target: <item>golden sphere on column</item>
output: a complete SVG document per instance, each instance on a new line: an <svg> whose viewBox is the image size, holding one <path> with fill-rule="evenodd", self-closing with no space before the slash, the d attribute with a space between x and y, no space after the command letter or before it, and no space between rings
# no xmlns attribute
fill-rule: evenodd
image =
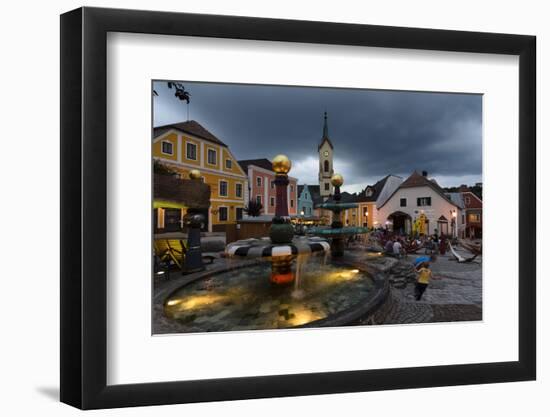
<svg viewBox="0 0 550 417"><path fill-rule="evenodd" d="M338 186L342 186L344 182L343 176L340 174L336 173L332 175L331 180L332 185L336 187Z"/></svg>
<svg viewBox="0 0 550 417"><path fill-rule="evenodd" d="M191 179L200 179L201 175L201 172L197 169L192 169L189 173L190 180Z"/></svg>
<svg viewBox="0 0 550 417"><path fill-rule="evenodd" d="M292 164L290 160L286 155L280 154L273 158L272 164L273 170L274 171L278 174L286 174L290 171Z"/></svg>

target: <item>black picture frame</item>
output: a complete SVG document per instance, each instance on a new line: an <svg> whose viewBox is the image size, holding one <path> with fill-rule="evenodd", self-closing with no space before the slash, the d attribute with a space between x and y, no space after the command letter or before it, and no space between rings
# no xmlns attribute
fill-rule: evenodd
<svg viewBox="0 0 550 417"><path fill-rule="evenodd" d="M536 235L536 111L536 38L532 36L287 20L95 8L81 8L61 15L61 363L61 401L83 409L105 408L321 394L532 380L536 378ZM328 44L517 55L519 59L519 204L517 215L522 219L519 231L519 361L507 362L264 376L107 386L106 382L107 368L107 323L106 298L107 180L106 42L108 32L120 32Z"/></svg>

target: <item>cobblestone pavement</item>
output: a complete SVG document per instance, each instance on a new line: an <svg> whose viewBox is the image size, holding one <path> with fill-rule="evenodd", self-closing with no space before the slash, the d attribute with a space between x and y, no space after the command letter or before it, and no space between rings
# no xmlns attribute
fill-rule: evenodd
<svg viewBox="0 0 550 417"><path fill-rule="evenodd" d="M387 274L391 289L388 301L372 316L356 324L398 324L467 321L482 320L482 258L478 257L474 262L459 264L448 255L440 256L430 265L434 276L421 301L414 300L414 287L416 276L413 266L413 262L417 255L410 255L404 259L398 260L394 258L369 254L361 250L351 250L346 253L347 260L361 264L373 266ZM200 273L187 276L174 272L169 280L155 280L155 295L153 305L154 333L165 333L177 331L174 321L164 317L161 301L176 289L194 279ZM207 265L205 273L221 269L230 269L253 262L216 257L214 264Z"/></svg>
<svg viewBox="0 0 550 417"><path fill-rule="evenodd" d="M477 258L475 262L458 264L450 255L440 256L430 265L434 276L421 301L416 301L414 297L414 276L407 270L412 264L416 256L409 256L401 261L390 270L391 293L388 305L372 321L378 324L417 323L459 321L473 321L482 319L482 258ZM396 269L401 273L396 276L391 276Z"/></svg>

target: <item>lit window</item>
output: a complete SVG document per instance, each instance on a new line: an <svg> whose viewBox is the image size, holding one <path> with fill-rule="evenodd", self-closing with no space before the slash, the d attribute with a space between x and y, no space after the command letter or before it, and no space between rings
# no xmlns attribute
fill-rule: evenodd
<svg viewBox="0 0 550 417"><path fill-rule="evenodd" d="M242 197L243 185L240 183L236 183L236 189L235 191L236 197Z"/></svg>
<svg viewBox="0 0 550 417"><path fill-rule="evenodd" d="M232 169L232 160L230 159L226 159L225 161L225 165L226 169Z"/></svg>
<svg viewBox="0 0 550 417"><path fill-rule="evenodd" d="M162 153L165 154L169 155L173 155L173 145L171 142L163 141L162 144Z"/></svg>
<svg viewBox="0 0 550 417"><path fill-rule="evenodd" d="M468 219L469 217L469 222L480 222L481 218L480 214L469 214Z"/></svg>
<svg viewBox="0 0 550 417"><path fill-rule="evenodd" d="M219 195L222 196L227 196L228 194L228 183L225 181L220 181L219 191Z"/></svg>
<svg viewBox="0 0 550 417"><path fill-rule="evenodd" d="M187 159L193 160L197 160L197 145L189 142L187 142L186 147L186 155Z"/></svg>
<svg viewBox="0 0 550 417"><path fill-rule="evenodd" d="M217 161L217 154L216 150L210 149L208 149L207 158L207 162L212 165L216 165Z"/></svg>

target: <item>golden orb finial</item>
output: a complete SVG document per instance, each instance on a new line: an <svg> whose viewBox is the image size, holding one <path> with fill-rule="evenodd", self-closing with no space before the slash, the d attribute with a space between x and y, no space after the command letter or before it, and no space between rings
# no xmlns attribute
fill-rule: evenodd
<svg viewBox="0 0 550 417"><path fill-rule="evenodd" d="M197 169L192 169L189 173L190 180L191 179L200 179L201 175L201 172Z"/></svg>
<svg viewBox="0 0 550 417"><path fill-rule="evenodd" d="M286 174L290 171L292 164L290 160L286 155L280 154L273 158L272 165L273 171L274 171L278 174Z"/></svg>
<svg viewBox="0 0 550 417"><path fill-rule="evenodd" d="M332 185L336 187L341 186L343 185L344 181L343 175L336 173L332 175L331 180Z"/></svg>

